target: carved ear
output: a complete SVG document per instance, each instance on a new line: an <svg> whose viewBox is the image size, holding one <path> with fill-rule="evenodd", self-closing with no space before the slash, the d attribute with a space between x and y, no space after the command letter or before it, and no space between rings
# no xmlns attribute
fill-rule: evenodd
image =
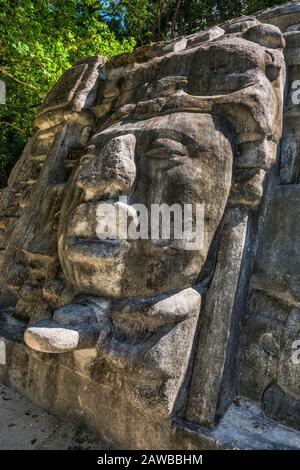
<svg viewBox="0 0 300 470"><path fill-rule="evenodd" d="M41 129L46 129L55 125L65 122L69 124L79 118L82 124L90 124L90 115L84 111L91 107L95 98L100 81L101 71L106 60L100 55L82 59L70 69L64 73L45 99L39 111L34 124Z"/></svg>

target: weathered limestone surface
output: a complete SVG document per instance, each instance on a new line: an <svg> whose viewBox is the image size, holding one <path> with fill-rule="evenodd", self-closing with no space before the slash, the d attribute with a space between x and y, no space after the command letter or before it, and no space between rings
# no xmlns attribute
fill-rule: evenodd
<svg viewBox="0 0 300 470"><path fill-rule="evenodd" d="M201 423L209 427L213 427L217 419L222 415L234 398L237 391L236 388L234 368L235 358L233 353L230 349L232 343L236 341L236 336L239 318L235 316L235 305L236 294L241 276L241 266L244 254L247 234L248 216L245 210L235 208L229 209L225 218L214 275L206 297L206 307L203 311L203 321L200 325L200 331L198 345L198 352L195 359L195 367L191 384L186 414L188 420ZM230 364L224 364L230 355Z"/></svg>
<svg viewBox="0 0 300 470"><path fill-rule="evenodd" d="M107 62L100 56L84 59L64 74L44 102L36 119L36 130L11 175L0 201L1 287L0 335L7 362L0 366L0 379L50 411L79 418L100 434L110 445L120 448L204 449L209 448L300 448L300 364L292 360L295 342L300 340L300 289L299 190L300 160L299 106L293 100L295 81L300 80L300 2L294 2L166 43L147 46ZM137 203L150 210L153 204L190 205L195 213L198 204L204 205L203 243L194 250L187 249L186 241L172 237L100 239L97 211L103 204L128 212L134 222ZM251 425L254 419L259 421L260 433ZM239 395L245 398L239 411Z"/></svg>

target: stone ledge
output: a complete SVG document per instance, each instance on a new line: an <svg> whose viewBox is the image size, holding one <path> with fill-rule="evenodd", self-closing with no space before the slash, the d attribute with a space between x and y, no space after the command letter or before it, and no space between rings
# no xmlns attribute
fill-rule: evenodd
<svg viewBox="0 0 300 470"><path fill-rule="evenodd" d="M300 432L279 424L262 413L258 405L253 402L241 399L239 403L231 405L216 428L210 429L192 423L177 417L163 429L151 428L151 423L145 423L148 432L158 433L156 438L161 439L160 430L167 439L168 448L196 450L232 449L237 450L300 450ZM1 365L0 370L0 382L11 386L23 395L28 396L21 377L17 377L14 373L9 378L8 367ZM13 367L12 362L22 360L27 353L23 344L5 339L7 344L8 364ZM89 427L101 437L101 416L99 416L99 427L95 423ZM79 415L69 409L67 417L78 420ZM33 401L44 409L50 409L43 403L39 403L38 393ZM132 448L139 449L139 443L131 442ZM61 415L61 410L51 410L55 415ZM86 422L84 412L80 416L81 422ZM149 448L159 448L157 442ZM122 448L121 444L113 448ZM81 377L81 381L85 382L85 378ZM165 445L161 440L161 446ZM35 367L39 367L37 362Z"/></svg>
<svg viewBox="0 0 300 470"><path fill-rule="evenodd" d="M206 442L208 446L214 445L216 449L258 450L300 450L300 432L294 430L279 424L266 416L262 413L258 405L252 402L244 400L240 400L239 405L232 404L222 419L219 425L214 429L210 430L179 419L174 422L177 432L192 437L196 440Z"/></svg>

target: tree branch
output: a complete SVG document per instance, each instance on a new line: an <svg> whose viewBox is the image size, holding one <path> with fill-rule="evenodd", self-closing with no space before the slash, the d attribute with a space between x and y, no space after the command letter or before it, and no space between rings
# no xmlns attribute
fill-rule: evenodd
<svg viewBox="0 0 300 470"><path fill-rule="evenodd" d="M13 124L6 121L0 121L0 125L5 124L3 125L9 126L19 131L20 132L24 133L24 129L22 129Z"/></svg>
<svg viewBox="0 0 300 470"><path fill-rule="evenodd" d="M25 86L35 90L36 91L40 92L40 90L36 87L19 79L18 79L8 72L7 72L5 67L0 67L0 74L1 72L4 76L5 75L13 80L18 83Z"/></svg>
<svg viewBox="0 0 300 470"><path fill-rule="evenodd" d="M155 40L160 40L161 38L161 22L162 12L164 4L164 0L158 0L157 6L156 17L156 26L155 28L156 32L155 36Z"/></svg>
<svg viewBox="0 0 300 470"><path fill-rule="evenodd" d="M91 35L93 36L90 36L81 40L77 43L73 44L74 45L69 46L67 50L72 50L72 49L80 47L80 46L85 44L94 39L98 36L95 35Z"/></svg>
<svg viewBox="0 0 300 470"><path fill-rule="evenodd" d="M122 4L122 0L120 0L119 3L115 4L115 5L111 12L108 13L104 15L101 16L104 18L113 16L121 5Z"/></svg>
<svg viewBox="0 0 300 470"><path fill-rule="evenodd" d="M177 21L177 19L181 4L181 0L177 0L176 6L173 17L171 27L171 38L174 38L175 34L175 28Z"/></svg>

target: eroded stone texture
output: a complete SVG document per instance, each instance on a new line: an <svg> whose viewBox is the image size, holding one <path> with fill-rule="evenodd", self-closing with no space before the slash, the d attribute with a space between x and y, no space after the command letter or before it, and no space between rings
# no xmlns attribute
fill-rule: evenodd
<svg viewBox="0 0 300 470"><path fill-rule="evenodd" d="M247 214L244 210L232 209L227 212L220 242L217 262L212 282L209 288L206 300L206 306L203 312L203 320L200 324L199 348L195 359L195 366L186 413L187 418L193 422L199 422L209 427L214 426L217 420L223 413L233 399L236 392L234 381L230 378L230 388L228 396L225 383L228 379L226 376L229 368L234 367L234 357L225 368L225 363L228 356L234 353L230 350L231 342L236 341L234 337L236 325L231 324L240 320L234 316L234 306L246 241L248 220Z"/></svg>
<svg viewBox="0 0 300 470"><path fill-rule="evenodd" d="M290 362L289 352L299 332L298 178L299 174L297 107L290 105L291 88L299 69L299 2L287 5L161 44L146 46L106 62L100 57L85 58L64 74L46 99L36 119L37 130L14 169L0 202L1 268L2 304L17 320L26 322L25 347L6 338L8 365L0 370L2 379L50 410L80 417L114 445L125 448L174 448L219 447L217 441L223 430L218 424L226 414L238 419L229 406L239 393L258 403L267 415L298 428L299 368ZM150 209L152 204L204 205L204 238L202 246L189 251L185 241L174 238L100 240L96 208L105 204L128 211L134 221L134 203ZM275 425L274 449L285 440ZM285 419L280 406L295 413L292 421ZM286 73L287 77L286 105L283 110ZM196 426L198 439L190 430ZM277 146L283 135L281 152Z"/></svg>
<svg viewBox="0 0 300 470"><path fill-rule="evenodd" d="M293 427L299 428L299 392L300 388L299 373L299 363L295 361L299 336L299 253L300 245L298 223L299 209L299 107L293 98L295 83L299 78L299 30L300 6L298 1L263 13L259 17L283 29L286 43L285 56L287 71L287 79L285 97L283 134L280 159L280 173L267 197L259 231L259 242L251 282L251 290L243 336L242 358L241 393L263 403L263 410L273 418Z"/></svg>

